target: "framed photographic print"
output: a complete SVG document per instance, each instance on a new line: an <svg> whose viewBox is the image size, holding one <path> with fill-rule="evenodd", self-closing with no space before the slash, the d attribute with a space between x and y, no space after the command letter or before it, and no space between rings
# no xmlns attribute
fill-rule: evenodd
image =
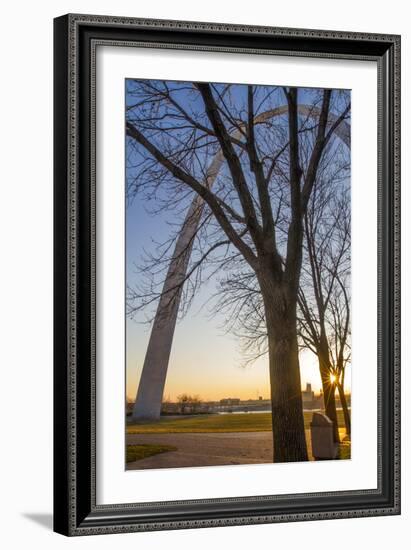
<svg viewBox="0 0 411 550"><path fill-rule="evenodd" d="M398 514L400 509L400 44L399 36L66 14L55 21L55 390L54 529L65 536Z"/></svg>

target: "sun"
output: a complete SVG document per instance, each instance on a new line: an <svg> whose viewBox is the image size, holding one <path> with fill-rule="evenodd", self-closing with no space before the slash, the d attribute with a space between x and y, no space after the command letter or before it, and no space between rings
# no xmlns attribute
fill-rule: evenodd
<svg viewBox="0 0 411 550"><path fill-rule="evenodd" d="M336 375L332 374L330 374L330 382L331 384L335 384L337 380L337 379Z"/></svg>

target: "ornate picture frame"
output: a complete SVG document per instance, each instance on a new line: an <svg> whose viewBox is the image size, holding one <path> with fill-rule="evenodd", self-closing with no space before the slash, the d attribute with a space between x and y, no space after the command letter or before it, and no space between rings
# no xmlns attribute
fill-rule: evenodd
<svg viewBox="0 0 411 550"><path fill-rule="evenodd" d="M390 35L142 19L70 14L54 19L54 283L54 531L68 536L280 522L400 514L400 36ZM152 47L183 50L370 61L377 63L378 82L377 86L378 110L375 114L378 128L378 336L378 420L377 424L378 456L377 488L323 492L146 502L134 503L98 504L96 498L97 475L96 466L96 319L98 315L96 304L96 243L99 238L96 228L96 101L96 50L104 44L126 48Z"/></svg>

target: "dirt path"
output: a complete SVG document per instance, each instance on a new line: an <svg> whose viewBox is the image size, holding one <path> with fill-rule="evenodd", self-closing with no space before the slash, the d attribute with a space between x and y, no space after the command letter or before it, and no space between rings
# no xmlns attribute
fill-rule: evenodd
<svg viewBox="0 0 411 550"><path fill-rule="evenodd" d="M169 468L243 464L259 464L272 462L272 432L242 432L240 433L186 433L164 434L141 434L127 435L127 444L160 444L176 446L177 450L157 455L127 464L127 469ZM309 431L306 431L309 455L311 460L311 453Z"/></svg>

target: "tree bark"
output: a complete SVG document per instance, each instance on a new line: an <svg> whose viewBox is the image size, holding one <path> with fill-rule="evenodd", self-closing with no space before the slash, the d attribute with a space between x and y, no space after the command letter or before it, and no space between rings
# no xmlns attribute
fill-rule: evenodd
<svg viewBox="0 0 411 550"><path fill-rule="evenodd" d="M265 279L262 283L262 291L265 309L269 352L269 365L271 388L272 423L273 439L273 462L285 462L308 461L308 456L305 435L302 398L295 316L296 312L296 300L292 299L286 285Z"/></svg>
<svg viewBox="0 0 411 550"><path fill-rule="evenodd" d="M348 406L345 394L343 385L339 383L337 386L342 407L344 416L344 421L347 435L350 436L351 434L351 424L350 413L348 409Z"/></svg>
<svg viewBox="0 0 411 550"><path fill-rule="evenodd" d="M319 359L320 372L321 376L323 392L324 401L325 413L330 419L333 423L333 429L334 441L339 443L340 441L338 426L338 420L336 407L335 394L335 385L330 383L330 369L326 365L324 360Z"/></svg>

